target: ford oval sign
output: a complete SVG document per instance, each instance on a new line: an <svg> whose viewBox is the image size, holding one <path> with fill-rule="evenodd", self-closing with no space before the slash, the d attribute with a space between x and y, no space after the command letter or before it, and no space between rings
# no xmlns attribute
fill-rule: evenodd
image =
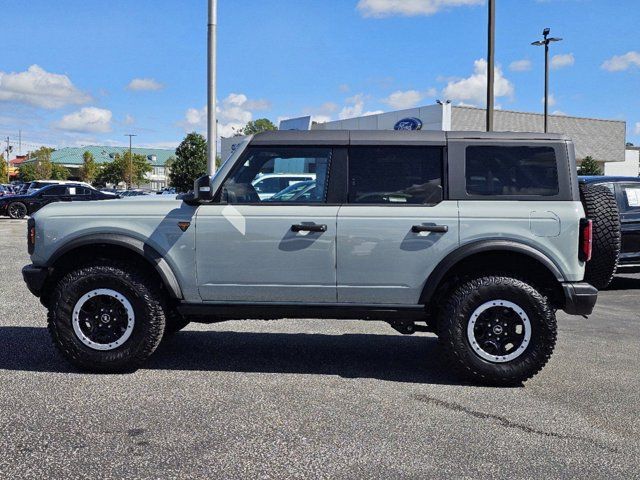
<svg viewBox="0 0 640 480"><path fill-rule="evenodd" d="M419 118L412 117L402 119L395 124L394 130L421 130L423 125L422 121Z"/></svg>

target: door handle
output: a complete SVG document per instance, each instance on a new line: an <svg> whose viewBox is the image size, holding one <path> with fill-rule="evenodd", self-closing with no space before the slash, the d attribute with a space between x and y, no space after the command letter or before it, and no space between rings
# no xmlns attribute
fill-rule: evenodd
<svg viewBox="0 0 640 480"><path fill-rule="evenodd" d="M296 232L306 231L311 232L327 232L327 225L321 224L295 224L291 226L291 231Z"/></svg>
<svg viewBox="0 0 640 480"><path fill-rule="evenodd" d="M440 233L447 233L450 228L446 225L414 225L411 229L413 233L429 232Z"/></svg>

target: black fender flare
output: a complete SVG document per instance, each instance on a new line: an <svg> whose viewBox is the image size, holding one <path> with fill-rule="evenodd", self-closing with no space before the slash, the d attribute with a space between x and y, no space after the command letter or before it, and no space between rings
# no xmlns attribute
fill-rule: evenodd
<svg viewBox="0 0 640 480"><path fill-rule="evenodd" d="M79 237L62 246L52 254L45 266L52 267L60 257L73 250L80 247L96 244L104 244L118 246L126 248L146 259L155 269L160 276L171 297L175 299L182 299L183 297L180 285L171 267L159 252L152 247L141 240L133 237L121 234L93 234Z"/></svg>
<svg viewBox="0 0 640 480"><path fill-rule="evenodd" d="M420 298L420 304L426 305L432 298L435 293L437 288L450 269L466 258L479 253L496 252L512 252L526 255L537 261L549 270L552 275L561 283L565 282L566 280L560 269L548 256L531 246L517 241L509 240L483 240L461 246L446 256L431 273L425 283Z"/></svg>

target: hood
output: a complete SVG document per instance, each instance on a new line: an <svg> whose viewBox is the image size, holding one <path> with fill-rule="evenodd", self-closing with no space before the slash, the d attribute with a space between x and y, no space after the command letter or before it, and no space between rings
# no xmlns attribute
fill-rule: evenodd
<svg viewBox="0 0 640 480"><path fill-rule="evenodd" d="M144 217L165 216L169 213L182 207L183 201L174 196L167 196L155 195L151 196L130 197L88 201L64 202L54 202L42 208L35 214L35 218L51 218L61 216L68 217L91 217L95 218L104 217Z"/></svg>

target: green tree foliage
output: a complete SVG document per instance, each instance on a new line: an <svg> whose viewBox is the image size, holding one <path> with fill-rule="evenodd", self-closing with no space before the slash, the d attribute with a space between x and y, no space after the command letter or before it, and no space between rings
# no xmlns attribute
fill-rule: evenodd
<svg viewBox="0 0 640 480"><path fill-rule="evenodd" d="M243 129L239 133L239 135L250 135L260 133L266 131L270 131L277 130L277 126L267 118L261 118L254 121L249 121Z"/></svg>
<svg viewBox="0 0 640 480"><path fill-rule="evenodd" d="M102 168L96 178L97 183L104 184L108 183L113 184L126 183L129 189L134 185L138 186L146 181L146 175L152 171L152 167L147 160L146 156L138 154L133 154L131 158L127 150L123 155L116 154L112 162L103 164Z"/></svg>
<svg viewBox="0 0 640 480"><path fill-rule="evenodd" d="M52 163L51 168L51 172L50 179L55 180L67 180L70 174L68 169L62 165Z"/></svg>
<svg viewBox="0 0 640 480"><path fill-rule="evenodd" d="M171 186L175 187L178 192L186 192L192 189L194 181L198 178L206 174L207 156L207 142L203 136L193 131L187 135L176 150L175 155L169 165L165 164L166 167L170 169L169 176L169 181Z"/></svg>
<svg viewBox="0 0 640 480"><path fill-rule="evenodd" d="M9 169L6 161L3 155L0 155L0 183L8 182L9 176Z"/></svg>
<svg viewBox="0 0 640 480"><path fill-rule="evenodd" d="M583 160L578 170L578 175L602 175L602 171L598 163L590 156L586 156Z"/></svg>
<svg viewBox="0 0 640 480"><path fill-rule="evenodd" d="M52 173L53 168L50 159L45 156L43 158L39 157L35 164L35 173L38 180L44 180L51 179Z"/></svg>
<svg viewBox="0 0 640 480"><path fill-rule="evenodd" d="M26 183L33 181L37 179L35 164L33 163L29 163L27 164L23 163L18 168L20 180Z"/></svg>
<svg viewBox="0 0 640 480"><path fill-rule="evenodd" d="M89 151L85 151L83 155L83 165L80 167L79 172L80 179L83 181L91 184L95 181L98 175L99 171L99 165L95 161L94 157Z"/></svg>
<svg viewBox="0 0 640 480"><path fill-rule="evenodd" d="M36 150L29 152L29 158L32 159L37 158L41 160L46 160L50 161L51 157L51 153L52 153L56 150L53 148L42 146Z"/></svg>

